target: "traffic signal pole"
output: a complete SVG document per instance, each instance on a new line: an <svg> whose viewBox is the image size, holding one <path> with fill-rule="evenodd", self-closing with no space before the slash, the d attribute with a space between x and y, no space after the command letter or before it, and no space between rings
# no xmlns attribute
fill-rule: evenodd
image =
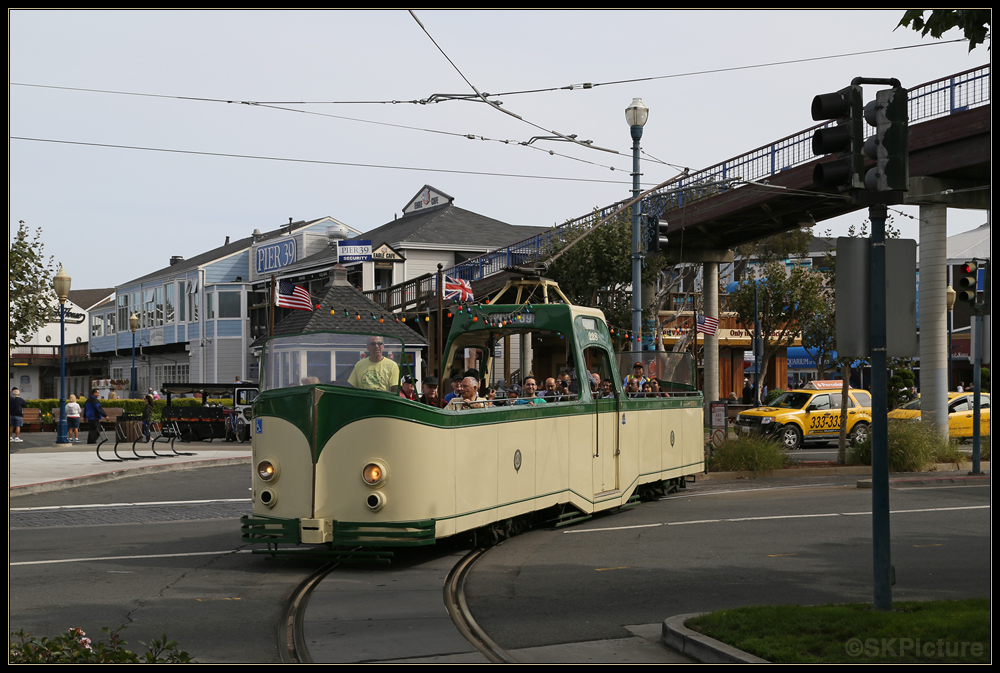
<svg viewBox="0 0 1000 673"><path fill-rule="evenodd" d="M882 611L891 610L894 572L891 562L888 476L888 436L885 224L888 204L902 203L908 184L908 126L907 93L896 78L853 78L850 86L833 93L817 95L812 102L813 121L830 120L837 123L817 130L813 137L813 153L817 155L835 154L832 160L819 163L814 170L814 182L818 185L836 188L840 193L849 194L854 205L868 206L872 232L870 243L870 347L872 395L872 487L873 587L875 609ZM876 100L862 106L862 84L887 85L891 88L877 92ZM865 121L876 129L875 134L865 142L863 129ZM875 167L865 173L865 157L875 162ZM844 351L838 343L838 352Z"/></svg>

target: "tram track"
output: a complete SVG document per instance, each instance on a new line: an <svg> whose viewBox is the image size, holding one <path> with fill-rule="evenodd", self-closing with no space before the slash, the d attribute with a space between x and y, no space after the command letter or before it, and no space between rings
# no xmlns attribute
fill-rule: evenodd
<svg viewBox="0 0 1000 673"><path fill-rule="evenodd" d="M475 562L488 551L490 547L477 547L453 566L446 579L444 587L444 602L452 621L460 633L481 653L492 663L520 663L505 650L495 643L478 624L469 609L464 592L465 581Z"/></svg>
<svg viewBox="0 0 1000 673"><path fill-rule="evenodd" d="M458 633L491 663L518 663L516 659L491 639L487 633L478 625L469 608L464 593L466 580L474 565L491 547L485 546L472 550L455 563L446 576L442 590L444 605L451 621ZM314 663L306 642L305 629L305 615L312 594L324 579L341 565L336 562L331 562L317 569L294 589L287 600L281 614L279 632L279 653L282 663Z"/></svg>

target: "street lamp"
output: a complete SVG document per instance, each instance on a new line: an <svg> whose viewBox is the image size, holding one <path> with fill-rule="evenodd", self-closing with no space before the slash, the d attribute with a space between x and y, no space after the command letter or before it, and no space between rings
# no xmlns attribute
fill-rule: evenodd
<svg viewBox="0 0 1000 673"><path fill-rule="evenodd" d="M53 279L53 288L60 302L60 389L59 418L57 424L57 431L56 444L69 444L66 414L66 396L65 391L66 387L65 374L65 306L71 286L71 278L61 266Z"/></svg>
<svg viewBox="0 0 1000 673"><path fill-rule="evenodd" d="M632 329L635 340L632 348L633 352L641 352L641 320L642 316L641 279L641 230L640 225L641 203L637 200L632 206ZM633 154L633 186L632 191L633 199L637 199L640 193L639 152L643 127L647 120L649 111L640 98L635 98L625 111L626 120L629 125L633 142L632 148Z"/></svg>
<svg viewBox="0 0 1000 673"><path fill-rule="evenodd" d="M132 362L130 382L130 399L135 399L136 391L136 378L135 355L135 334L139 324L139 320L137 315L134 312L129 318L129 327L132 334Z"/></svg>

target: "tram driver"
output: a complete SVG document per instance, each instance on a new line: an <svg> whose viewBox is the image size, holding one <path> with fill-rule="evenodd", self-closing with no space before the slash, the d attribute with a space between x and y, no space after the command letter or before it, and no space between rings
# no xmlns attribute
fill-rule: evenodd
<svg viewBox="0 0 1000 673"><path fill-rule="evenodd" d="M356 364L348 380L349 384L356 388L389 392L395 392L399 378L399 369L397 364L391 359L384 355L384 342L381 336L370 336L367 345L368 357L360 359Z"/></svg>

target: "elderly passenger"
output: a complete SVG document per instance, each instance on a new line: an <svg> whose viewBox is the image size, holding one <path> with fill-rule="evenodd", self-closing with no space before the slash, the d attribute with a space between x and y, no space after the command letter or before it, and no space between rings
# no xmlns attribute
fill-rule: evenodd
<svg viewBox="0 0 1000 673"><path fill-rule="evenodd" d="M471 377L466 377L461 382L461 395L452 399L448 404L446 408L452 410L458 410L472 408L483 408L490 405L488 400L479 396L478 391L479 384L478 379Z"/></svg>

